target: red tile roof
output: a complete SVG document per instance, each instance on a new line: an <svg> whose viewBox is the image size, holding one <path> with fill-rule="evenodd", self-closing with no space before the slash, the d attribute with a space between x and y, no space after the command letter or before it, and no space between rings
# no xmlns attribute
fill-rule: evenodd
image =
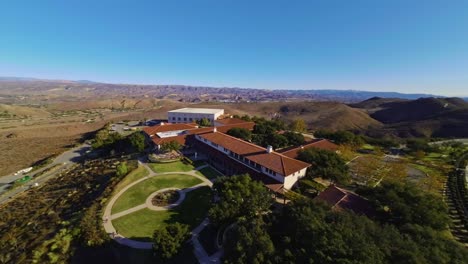
<svg viewBox="0 0 468 264"><path fill-rule="evenodd" d="M143 130L149 137L153 136L157 133L161 132L165 132L183 130L193 129L197 128L197 124L179 124L169 123L165 123L159 125L151 126L143 128Z"/></svg>
<svg viewBox="0 0 468 264"><path fill-rule="evenodd" d="M248 159L264 167L272 170L277 173L287 176L310 166L310 164L290 158L281 154L275 152L267 153L266 149L256 145L234 137L218 132L200 134L199 136L206 139Z"/></svg>
<svg viewBox="0 0 468 264"><path fill-rule="evenodd" d="M178 136L168 137L165 138L153 137L152 140L156 145L160 145L164 143L169 143L167 142L175 141L182 145L185 145L186 141L186 139L187 135L182 135Z"/></svg>
<svg viewBox="0 0 468 264"><path fill-rule="evenodd" d="M224 119L220 119L216 120L216 122L221 124L226 125L239 124L249 122L238 118L226 118Z"/></svg>
<svg viewBox="0 0 468 264"><path fill-rule="evenodd" d="M235 124L225 125L217 127L217 131L224 133L227 133L227 131L233 128L242 128L250 130L253 130L255 123L253 122L245 122L244 120L244 123L239 123Z"/></svg>
<svg viewBox="0 0 468 264"><path fill-rule="evenodd" d="M375 212L371 205L369 201L362 197L352 192L339 188L334 185L332 185L318 195L315 199L323 201L327 203L336 209L340 210L347 209L352 211L358 214L364 214L368 216L371 216L375 214Z"/></svg>
<svg viewBox="0 0 468 264"><path fill-rule="evenodd" d="M285 150L280 151L282 154L291 158L297 158L300 151L304 149L313 148L323 149L335 152L334 151L338 150L339 146L326 139L315 139L302 146L297 147L290 149L292 148L283 149Z"/></svg>
<svg viewBox="0 0 468 264"><path fill-rule="evenodd" d="M346 196L346 194L347 193L333 185L332 185L326 189L319 194L316 198L317 199L321 200L331 205L331 206L335 206L338 202Z"/></svg>

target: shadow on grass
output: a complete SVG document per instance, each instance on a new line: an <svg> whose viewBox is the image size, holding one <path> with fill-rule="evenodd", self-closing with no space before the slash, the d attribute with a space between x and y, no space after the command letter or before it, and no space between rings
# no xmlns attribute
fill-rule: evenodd
<svg viewBox="0 0 468 264"><path fill-rule="evenodd" d="M212 193L210 187L206 186L203 186L187 193L183 203L173 209L176 212L170 216L164 223L168 224L177 222L189 225L191 230L195 228L203 221L207 214L211 204Z"/></svg>

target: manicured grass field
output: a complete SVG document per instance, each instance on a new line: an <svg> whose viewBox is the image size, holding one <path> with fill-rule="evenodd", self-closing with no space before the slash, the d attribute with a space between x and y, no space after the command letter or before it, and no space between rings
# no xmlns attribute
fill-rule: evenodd
<svg viewBox="0 0 468 264"><path fill-rule="evenodd" d="M149 241L151 238L154 230L169 223L178 222L190 225L191 229L195 228L205 217L211 204L211 191L209 187L201 187L188 193L182 204L172 210L164 211L153 211L148 209L144 209L128 215L119 218L112 221L112 222L118 233L129 238L142 241Z"/></svg>
<svg viewBox="0 0 468 264"><path fill-rule="evenodd" d="M148 176L149 172L148 171L145 167L141 166L139 166L139 167L131 172L122 180L121 180L114 191L115 194L119 192L121 190L126 186L133 182L146 176Z"/></svg>
<svg viewBox="0 0 468 264"><path fill-rule="evenodd" d="M154 192L161 189L166 188L172 187L179 188L185 188L193 186L202 182L200 179L194 177L189 175L177 174L170 174L166 175L156 176L143 181L133 186L120 196L114 205L112 209L112 214L114 214L144 203L149 195Z"/></svg>
<svg viewBox="0 0 468 264"><path fill-rule="evenodd" d="M194 168L191 164L186 164L180 161L175 161L177 162L165 163L149 163L148 165L153 171L157 173L172 172L185 172L193 170Z"/></svg>
<svg viewBox="0 0 468 264"><path fill-rule="evenodd" d="M214 179L223 175L219 173L219 172L210 167L205 167L197 172L197 174L198 174L205 177L209 179Z"/></svg>

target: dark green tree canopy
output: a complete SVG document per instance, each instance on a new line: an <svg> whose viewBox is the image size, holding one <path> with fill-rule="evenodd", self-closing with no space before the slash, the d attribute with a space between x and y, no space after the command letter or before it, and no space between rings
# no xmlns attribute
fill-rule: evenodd
<svg viewBox="0 0 468 264"><path fill-rule="evenodd" d="M210 120L206 118L202 118L202 119L196 121L197 124L203 127L208 127L212 125L211 121Z"/></svg>
<svg viewBox="0 0 468 264"><path fill-rule="evenodd" d="M180 143L174 140L168 142L164 142L161 146L161 150L164 151L176 151L180 150L182 146L181 145Z"/></svg>
<svg viewBox="0 0 468 264"><path fill-rule="evenodd" d="M313 165L307 170L307 175L310 177L320 177L332 179L339 183L345 183L349 181L349 177L348 168L343 160L335 153L330 151L319 149L313 148L309 148L299 152L298 159Z"/></svg>
<svg viewBox="0 0 468 264"><path fill-rule="evenodd" d="M243 128L232 128L227 131L227 134L232 136L238 138L248 141L250 141L252 138L252 134L250 130Z"/></svg>
<svg viewBox="0 0 468 264"><path fill-rule="evenodd" d="M275 249L265 224L261 217L258 217L248 221L242 220L231 226L229 230L226 233L227 235L224 246L225 252L224 257L225 263L259 263L257 264L266 263L272 263L271 260L275 252Z"/></svg>
<svg viewBox="0 0 468 264"><path fill-rule="evenodd" d="M172 223L154 231L153 240L153 249L156 256L162 259L166 260L172 257L177 254L179 250L182 245L190 236L189 225L182 224L175 222L177 223Z"/></svg>
<svg viewBox="0 0 468 264"><path fill-rule="evenodd" d="M383 182L378 186L374 188L364 188L358 191L374 203L379 213L379 217L381 221L401 226L408 224L415 224L432 228L438 230L446 229L450 221L448 215L448 209L444 202L433 194L427 193L417 188L415 185L407 183L405 184L391 181L393 182Z"/></svg>
<svg viewBox="0 0 468 264"><path fill-rule="evenodd" d="M267 211L273 202L271 195L262 183L251 179L250 175L236 175L238 176L222 177L215 181L213 188L214 191L219 200L209 211L209 217L212 222L216 224L228 223L232 222L241 217L252 218L259 214Z"/></svg>
<svg viewBox="0 0 468 264"><path fill-rule="evenodd" d="M322 138L330 139L331 140L338 144L344 144L356 146L360 146L365 143L364 142L363 138L360 136L348 131L340 131L332 132L324 130L316 130L318 131L314 132L315 137Z"/></svg>
<svg viewBox="0 0 468 264"><path fill-rule="evenodd" d="M133 148L139 152L143 151L145 147L145 138L143 134L139 132L135 132L128 137L130 143L133 147Z"/></svg>
<svg viewBox="0 0 468 264"><path fill-rule="evenodd" d="M283 135L287 140L288 141L288 145L297 146L303 145L305 143L305 139L303 135L300 133L288 131L283 134Z"/></svg>

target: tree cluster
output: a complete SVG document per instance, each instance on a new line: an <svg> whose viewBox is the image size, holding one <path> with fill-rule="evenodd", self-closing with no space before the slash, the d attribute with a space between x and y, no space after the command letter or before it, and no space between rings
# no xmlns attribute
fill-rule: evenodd
<svg viewBox="0 0 468 264"><path fill-rule="evenodd" d="M188 225L177 223L172 223L154 231L153 238L153 249L157 257L163 260L169 259L177 254L182 245L190 236L189 226Z"/></svg>
<svg viewBox="0 0 468 264"><path fill-rule="evenodd" d="M363 188L358 192L373 202L378 212L378 219L383 222L392 224L399 227L409 224L418 225L431 228L437 230L443 230L449 225L450 221L447 207L443 201L438 197L430 193L423 192L414 185L409 183L405 184L398 182L393 182L383 181L380 185L374 188Z"/></svg>
<svg viewBox="0 0 468 264"><path fill-rule="evenodd" d="M196 121L196 123L200 126L204 127L208 127L212 125L211 121L207 118L203 118Z"/></svg>
<svg viewBox="0 0 468 264"><path fill-rule="evenodd" d="M182 147L180 143L174 140L171 141L162 143L161 146L161 150L165 152L173 151L177 151L181 149L181 147Z"/></svg>
<svg viewBox="0 0 468 264"><path fill-rule="evenodd" d="M348 211L339 212L331 210L328 206L308 200L297 200L286 205L283 211L264 218L266 222L259 220L239 224L236 229L229 233L229 242L225 243L225 257L227 263L323 263L327 264L344 263L370 263L374 264L385 263L463 263L468 256L467 250L452 240L448 239L438 231L416 225L406 225L400 229L388 224L380 224L364 216L360 216Z"/></svg>
<svg viewBox="0 0 468 264"><path fill-rule="evenodd" d="M128 138L128 139L130 143L137 152L142 152L145 148L145 136L140 132L134 132L136 133L132 133Z"/></svg>
<svg viewBox="0 0 468 264"><path fill-rule="evenodd" d="M213 189L218 201L209 211L209 217L211 222L218 225L233 222L240 218L246 218L253 219L256 215L267 211L273 202L272 198L270 194L262 183L251 179L249 175L244 174L235 176L218 178L213 185Z"/></svg>
<svg viewBox="0 0 468 264"><path fill-rule="evenodd" d="M94 149L107 148L114 147L112 146L119 142L124 138L119 134L117 133L110 133L108 125L103 128L97 131L94 138L92 145L93 150Z"/></svg>
<svg viewBox="0 0 468 264"><path fill-rule="evenodd" d="M318 130L314 132L314 136L320 138L325 138L333 141L337 144L343 145L341 144L351 145L357 147L358 147L364 144L365 142L362 137L351 132L347 131L338 131L334 132L323 130Z"/></svg>
<svg viewBox="0 0 468 264"><path fill-rule="evenodd" d="M307 176L311 178L319 177L331 179L338 183L345 183L349 181L349 177L348 168L342 158L337 154L333 152L325 150L313 148L309 148L303 150L299 152L298 159L311 164L307 171Z"/></svg>
<svg viewBox="0 0 468 264"><path fill-rule="evenodd" d="M237 138L239 138L246 141L250 141L252 138L252 133L250 130L243 128L232 128L227 131L227 134Z"/></svg>

